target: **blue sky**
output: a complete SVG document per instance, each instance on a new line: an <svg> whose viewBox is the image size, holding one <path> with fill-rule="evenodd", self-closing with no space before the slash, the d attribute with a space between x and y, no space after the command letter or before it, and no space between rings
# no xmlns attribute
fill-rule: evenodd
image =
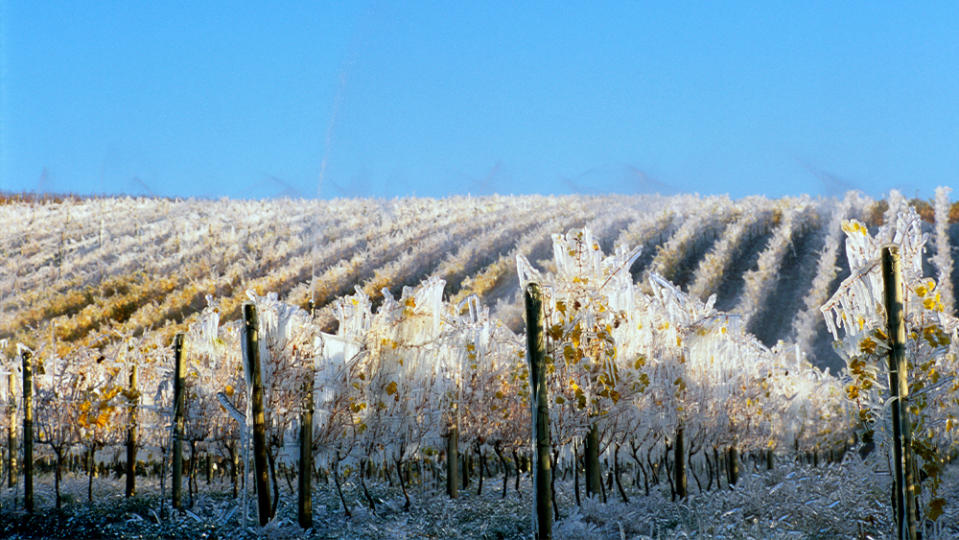
<svg viewBox="0 0 959 540"><path fill-rule="evenodd" d="M689 192L779 196L803 193L833 195L854 187L876 197L893 188L928 199L936 185L959 185L959 2L929 2L908 6L882 2L550 2L326 2L272 3L270 9L243 2L37 2L0 0L0 175L0 190L187 196L441 196L459 193L594 193Z"/></svg>

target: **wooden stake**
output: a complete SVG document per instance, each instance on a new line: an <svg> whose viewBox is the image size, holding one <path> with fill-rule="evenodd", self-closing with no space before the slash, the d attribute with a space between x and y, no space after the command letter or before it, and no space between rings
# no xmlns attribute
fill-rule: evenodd
<svg viewBox="0 0 959 540"><path fill-rule="evenodd" d="M174 408L172 458L172 507L179 510L183 508L182 497L182 477L183 471L182 444L184 436L184 414L185 398L184 394L185 378L185 361L183 348L184 334L179 333L175 335L173 345L175 366L174 381Z"/></svg>
<svg viewBox="0 0 959 540"><path fill-rule="evenodd" d="M210 448L208 447L205 454L205 477L206 483L208 487L212 484L213 471L213 457L210 453Z"/></svg>
<svg viewBox="0 0 959 540"><path fill-rule="evenodd" d="M10 393L8 408L8 453L7 457L8 487L15 487L17 482L18 468L18 463L17 459L18 449L16 418L17 403L14 388L15 390L16 375L13 369L8 376L8 386Z"/></svg>
<svg viewBox="0 0 959 540"><path fill-rule="evenodd" d="M599 437L597 425L591 425L584 442L584 453L585 485L587 498L594 496L600 496L602 488L602 473L600 469L599 458Z"/></svg>
<svg viewBox="0 0 959 540"><path fill-rule="evenodd" d="M684 435L684 427L681 423L676 430L676 439L674 445L674 470L676 495L681 499L687 498L687 481L685 452Z"/></svg>
<svg viewBox="0 0 959 540"><path fill-rule="evenodd" d="M575 501L577 506L581 506L580 491L579 466L580 458L578 450L574 444L573 452L574 451L573 471L574 477L574 495Z"/></svg>
<svg viewBox="0 0 959 540"><path fill-rule="evenodd" d="M313 435L312 431L314 407L314 379L312 370L309 370L309 380L305 382L303 399L304 409L301 417L300 434L300 452L298 476L298 522L302 528L307 529L312 528L312 484L313 458L312 449Z"/></svg>
<svg viewBox="0 0 959 540"><path fill-rule="evenodd" d="M265 410L263 400L263 389L261 377L258 338L258 320L255 305L249 301L243 304L244 324L244 331L246 362L252 383L252 397L251 406L253 418L253 448L254 474L259 522L261 526L265 526L271 518L271 498L267 457Z"/></svg>
<svg viewBox="0 0 959 540"><path fill-rule="evenodd" d="M24 482L24 507L29 514L34 512L33 467L33 390L31 352L24 349L21 353L23 384L24 411L23 428L23 460Z"/></svg>
<svg viewBox="0 0 959 540"><path fill-rule="evenodd" d="M897 538L915 540L917 536L916 526L918 515L916 500L917 492L913 471L913 458L911 448L911 426L902 402L908 395L908 369L905 353L905 333L903 291L901 260L898 246L890 245L882 248L882 269L890 351L888 361L890 394L892 398L892 408L894 451L894 463L895 515L898 528Z"/></svg>
<svg viewBox="0 0 959 540"><path fill-rule="evenodd" d="M138 412L137 408L139 395L138 391L137 372L137 368L136 364L132 364L130 368L129 382L130 402L130 419L127 433L126 450L126 476L125 497L131 497L135 494L136 488L136 465L137 443Z"/></svg>
<svg viewBox="0 0 959 540"><path fill-rule="evenodd" d="M738 450L734 445L727 448L726 456L727 478L730 487L737 483L739 475L739 461Z"/></svg>
<svg viewBox="0 0 959 540"><path fill-rule="evenodd" d="M454 425L450 426L446 437L447 446L446 451L447 460L446 461L446 490L449 497L454 499L458 497L459 479L459 474L458 429L454 421Z"/></svg>
<svg viewBox="0 0 959 540"><path fill-rule="evenodd" d="M545 346L543 330L542 294L538 284L531 283L526 286L525 299L527 330L528 360L530 371L532 420L534 477L534 495L536 534L537 540L551 539L552 530L552 504L549 411L546 378Z"/></svg>
<svg viewBox="0 0 959 540"><path fill-rule="evenodd" d="M477 452L479 455L479 464L478 468L479 478L477 492L477 496L481 496L484 480L484 475L485 457L479 444L476 444Z"/></svg>

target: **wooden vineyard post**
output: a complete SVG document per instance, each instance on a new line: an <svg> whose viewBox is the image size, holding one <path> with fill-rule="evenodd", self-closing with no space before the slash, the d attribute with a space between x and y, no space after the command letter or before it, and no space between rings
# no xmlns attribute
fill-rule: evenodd
<svg viewBox="0 0 959 540"><path fill-rule="evenodd" d="M29 514L34 512L33 467L33 389L31 353L27 350L21 350L22 367L24 408L23 431L23 460L24 482L24 507Z"/></svg>
<svg viewBox="0 0 959 540"><path fill-rule="evenodd" d="M684 427L681 423L677 428L676 435L676 439L674 443L674 477L676 494L678 498L683 499L687 498L687 483L684 436Z"/></svg>
<svg viewBox="0 0 959 540"><path fill-rule="evenodd" d="M137 373L137 366L133 363L130 368L129 385L130 415L126 445L126 477L125 496L129 498L135 495L136 487L136 464L137 442L138 413L137 409L139 396L138 390Z"/></svg>
<svg viewBox="0 0 959 540"><path fill-rule="evenodd" d="M733 445L727 448L726 457L727 479L728 485L731 487L737 483L739 475L739 459L737 446Z"/></svg>
<svg viewBox="0 0 959 540"><path fill-rule="evenodd" d="M300 449L298 477L298 522L302 528L307 529L312 528L312 483L313 461L312 457L314 398L314 381L313 370L309 369L309 379L304 385L303 403L304 407L301 417L300 434Z"/></svg>
<svg viewBox="0 0 959 540"><path fill-rule="evenodd" d="M890 245L882 248L882 268L884 287L884 295L887 317L887 331L890 349L888 361L890 394L892 398L892 410L894 449L894 464L895 514L898 530L897 538L915 540L917 536L916 524L918 516L916 501L917 493L913 471L913 458L911 448L911 426L902 401L908 397L908 370L905 355L905 329L901 259L898 246Z"/></svg>
<svg viewBox="0 0 959 540"><path fill-rule="evenodd" d="M542 294L538 284L531 283L526 286L525 302L527 329L528 361L530 370L533 448L534 482L534 495L536 534L538 540L550 539L552 528L552 495L549 414L546 378L545 346L543 330Z"/></svg>
<svg viewBox="0 0 959 540"><path fill-rule="evenodd" d="M267 458L265 416L263 398L263 389L261 377L258 338L258 320L255 305L249 301L243 304L244 328L244 348L245 360L252 384L252 395L251 406L253 421L253 448L254 474L259 522L261 526L265 526L270 520L271 508L271 495L269 489L269 482Z"/></svg>
<svg viewBox="0 0 959 540"><path fill-rule="evenodd" d="M16 418L17 400L14 390L15 389L16 373L12 369L8 376L8 388L10 392L9 400L7 408L9 421L8 428L8 452L7 459L8 487L15 487L17 482L18 466L17 458L18 450Z"/></svg>
<svg viewBox="0 0 959 540"><path fill-rule="evenodd" d="M447 457L446 464L446 490L449 497L454 499L458 497L459 477L458 427L456 418L458 414L457 406L454 402L453 407L453 419L446 436L446 453Z"/></svg>
<svg viewBox="0 0 959 540"><path fill-rule="evenodd" d="M597 425L591 425L584 442L584 456L585 484L586 494L587 498L594 496L601 496L602 486L602 474L599 464L599 437Z"/></svg>
<svg viewBox="0 0 959 540"><path fill-rule="evenodd" d="M214 465L212 456L209 449L207 449L205 455L205 479L208 487L212 482Z"/></svg>
<svg viewBox="0 0 959 540"><path fill-rule="evenodd" d="M175 365L174 382L174 407L172 457L172 506L176 509L182 509L182 475L183 471L182 450L182 443L184 436L184 408L185 398L184 394L185 372L185 363L183 347L184 336L181 332L175 335L173 344Z"/></svg>

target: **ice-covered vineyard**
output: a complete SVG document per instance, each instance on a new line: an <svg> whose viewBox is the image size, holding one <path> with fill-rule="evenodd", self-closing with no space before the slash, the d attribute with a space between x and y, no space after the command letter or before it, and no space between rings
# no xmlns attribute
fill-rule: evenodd
<svg viewBox="0 0 959 540"><path fill-rule="evenodd" d="M642 288L654 272L702 301L715 293L717 309L741 316L748 331L769 347L781 340L796 343L814 365L836 369L842 366L817 308L850 270L843 248L842 220L859 219L874 231L884 220L889 203L852 193L841 199L784 198L776 201L758 197L734 201L724 197L674 196L543 197L539 196L431 199L303 201L178 201L147 199L100 199L54 204L12 204L0 206L0 265L0 338L32 345L54 336L63 343L95 343L104 332L137 335L156 330L168 337L186 327L206 305L208 294L219 300L225 320L235 319L248 290L277 293L282 301L304 308L312 301L321 327L334 328L333 300L352 293L357 285L378 305L385 287L394 295L432 276L446 281L443 297L456 304L473 294L513 330L521 329L515 256L524 255L536 265L551 259L551 235L587 226L605 253L620 245L643 248L629 271ZM924 271L942 282L946 307L954 305L952 281L959 278L950 250L959 249L959 209L952 212L947 190L939 190L933 203L917 204L930 239L923 254Z"/></svg>
<svg viewBox="0 0 959 540"><path fill-rule="evenodd" d="M691 467L719 483L720 463L735 461L737 453L776 455L788 453L836 454L867 436L881 447L888 436L881 409L886 392L881 294L874 263L882 243L895 242L903 249L909 302L910 344L918 402L914 413L927 474L934 479L957 434L956 334L952 254L959 228L949 220L948 190L940 189L933 204L912 204L895 191L880 202L852 193L840 200L697 197L507 197L382 201L172 201L107 199L52 205L1 206L4 259L2 321L7 369L17 370L14 343L29 347L46 368L37 383L39 439L101 448L121 444L125 414L139 405L142 446L166 453L171 402L171 336L185 331L189 354L186 438L201 449L218 445L239 461L242 412L247 406L238 317L242 302L253 300L259 313L271 459L291 461L304 388L312 378L315 403L313 453L335 475L424 461L439 466L451 426L457 428L461 445L518 465L528 448L530 417L520 285L533 280L545 286L552 438L557 468L579 459L585 435L596 430L600 446L613 463L648 483L659 480L679 432L684 432ZM944 510L932 488L922 491L929 518ZM127 370L139 366L137 388L128 388Z"/></svg>

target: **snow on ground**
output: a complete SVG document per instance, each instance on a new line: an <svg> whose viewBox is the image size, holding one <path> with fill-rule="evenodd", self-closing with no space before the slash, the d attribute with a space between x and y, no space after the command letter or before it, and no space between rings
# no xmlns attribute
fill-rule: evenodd
<svg viewBox="0 0 959 540"><path fill-rule="evenodd" d="M263 529L255 526L255 499L248 497L248 520L243 524L243 511L229 495L229 483L217 478L210 487L200 480L200 492L190 510L161 519L157 480L139 478L139 494L131 500L123 499L123 478L95 478L93 506L86 503L86 477L67 475L63 485L64 512L54 512L52 477L37 478L36 497L38 514L29 518L22 510L22 491L4 487L0 499L0 536L7 538L248 538L330 538L383 539L424 538L505 539L532 538L530 481L523 476L519 495L514 491L511 477L507 496L502 498L502 478L486 479L482 496L476 496L476 478L457 500L450 500L435 486L411 488L412 510L404 512L402 493L383 482L367 482L378 505L375 514L365 507L359 485L347 481L345 495L352 505L352 517L346 517L334 489L321 482L314 486L314 528L305 534L296 523L295 496L281 480L281 499L275 521ZM572 479L557 482L561 518L554 526L554 539L597 539L700 538L731 539L890 538L889 479L879 482L858 459L848 458L844 463L819 466L783 464L768 472L744 465L740 481L735 487L700 493L691 477L690 498L682 502L670 502L668 487L661 484L648 496L628 489L629 503L620 502L614 486L605 505L594 498L575 506ZM927 538L959 538L959 468L954 465L947 469L942 488L948 501L941 531L927 531Z"/></svg>

